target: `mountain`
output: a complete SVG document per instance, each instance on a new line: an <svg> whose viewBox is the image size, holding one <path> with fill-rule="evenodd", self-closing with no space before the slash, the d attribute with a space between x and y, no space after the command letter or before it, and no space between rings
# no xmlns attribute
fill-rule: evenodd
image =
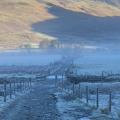
<svg viewBox="0 0 120 120"><path fill-rule="evenodd" d="M120 14L120 8L118 7L119 6L120 6L120 0L61 0L63 1L55 0L44 0L44 1L60 6L67 9L79 12L82 12L98 16L119 16ZM116 6L115 5L115 4L118 5L118 6ZM38 0L40 1L42 0Z"/></svg>
<svg viewBox="0 0 120 120"><path fill-rule="evenodd" d="M119 35L120 29L119 20L120 22L120 0L61 0L63 1L57 0L1 0L0 3L0 50L4 50L22 48L27 47L36 48L44 46L44 44L49 45L56 44L55 41L57 41L64 44L65 43L69 45L67 46L71 46L71 43L76 45L77 46L85 44L94 44L94 42L102 44L101 42L105 41L106 43L109 41L117 41L120 39Z"/></svg>
<svg viewBox="0 0 120 120"><path fill-rule="evenodd" d="M0 0L0 49L3 50L15 49L26 46L30 46L32 44L36 44L44 40L45 38L46 42L49 42L53 40L53 38L44 35L33 31L31 29L31 25L34 23L46 20L47 19L52 17L46 10L43 4L41 4L34 0Z"/></svg>

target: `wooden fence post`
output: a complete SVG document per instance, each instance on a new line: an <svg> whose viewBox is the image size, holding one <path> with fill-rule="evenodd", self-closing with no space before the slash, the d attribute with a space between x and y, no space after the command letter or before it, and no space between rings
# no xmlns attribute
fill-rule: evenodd
<svg viewBox="0 0 120 120"><path fill-rule="evenodd" d="M29 83L29 79L27 80L28 84L28 90L30 88Z"/></svg>
<svg viewBox="0 0 120 120"><path fill-rule="evenodd" d="M24 81L25 83L25 91L27 87L26 86L26 80Z"/></svg>
<svg viewBox="0 0 120 120"><path fill-rule="evenodd" d="M6 88L7 88L6 84L6 80L4 80L4 101L5 103L7 99L6 98Z"/></svg>
<svg viewBox="0 0 120 120"><path fill-rule="evenodd" d="M17 85L17 92L19 92L19 90L18 79L16 83Z"/></svg>
<svg viewBox="0 0 120 120"><path fill-rule="evenodd" d="M57 87L57 75L55 75L55 87Z"/></svg>
<svg viewBox="0 0 120 120"><path fill-rule="evenodd" d="M22 81L20 79L20 89L22 92Z"/></svg>
<svg viewBox="0 0 120 120"><path fill-rule="evenodd" d="M87 105L89 101L88 99L90 99L88 97L89 93L88 86L86 86L86 101Z"/></svg>
<svg viewBox="0 0 120 120"><path fill-rule="evenodd" d="M79 96L81 99L81 86L79 82Z"/></svg>
<svg viewBox="0 0 120 120"><path fill-rule="evenodd" d="M23 79L23 92L25 89L25 84Z"/></svg>
<svg viewBox="0 0 120 120"><path fill-rule="evenodd" d="M111 112L112 108L112 95L110 90L109 95L109 112Z"/></svg>
<svg viewBox="0 0 120 120"><path fill-rule="evenodd" d="M30 87L32 87L31 81L32 81L30 77Z"/></svg>
<svg viewBox="0 0 120 120"><path fill-rule="evenodd" d="M75 94L75 84L73 82L73 97Z"/></svg>
<svg viewBox="0 0 120 120"><path fill-rule="evenodd" d="M63 89L63 74L62 76L62 91Z"/></svg>
<svg viewBox="0 0 120 120"><path fill-rule="evenodd" d="M15 84L16 81L14 79L14 94L16 94L16 82Z"/></svg>
<svg viewBox="0 0 120 120"><path fill-rule="evenodd" d="M81 94L80 92L81 98L82 100L83 97L83 91L81 87Z"/></svg>
<svg viewBox="0 0 120 120"><path fill-rule="evenodd" d="M96 105L98 109L99 107L99 89L97 87L96 94Z"/></svg>
<svg viewBox="0 0 120 120"><path fill-rule="evenodd" d="M10 95L10 99L12 99L12 85L11 80L9 80L9 84L10 92L9 90Z"/></svg>

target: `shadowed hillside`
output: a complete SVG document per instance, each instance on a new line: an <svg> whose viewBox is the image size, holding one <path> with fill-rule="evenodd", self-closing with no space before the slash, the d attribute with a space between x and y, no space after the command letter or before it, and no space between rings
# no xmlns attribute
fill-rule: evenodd
<svg viewBox="0 0 120 120"><path fill-rule="evenodd" d="M119 35L118 34L120 29L119 24L120 8L118 3L116 7L115 4L119 2L119 0L115 0L113 3L113 0L107 1L109 0L61 0L63 1L57 0L1 0L0 3L0 50L17 49L25 46L29 47L34 46L32 47L40 46L38 45L45 42L46 46L50 43L54 43L54 42L57 38L59 41L63 41L69 43L76 41L74 42L80 42L81 40L85 42L98 41L107 40L112 41L113 39L117 41L119 39Z"/></svg>
<svg viewBox="0 0 120 120"><path fill-rule="evenodd" d="M64 39L66 39L68 43L71 42L71 38L67 36L72 36L74 37L74 41L72 38L72 43L76 42L76 39L78 39L77 42L85 41L92 42L94 39L94 42L116 42L114 41L118 42L119 38L120 27L119 22L120 24L120 17L118 16L114 17L101 17L90 15L85 13L72 11L59 6L53 4L49 4L51 7L48 8L48 12L53 15L57 17L56 18L49 20L48 20L41 22L36 23L32 25L34 31L35 31L46 34L50 36L54 36L55 37L59 39L57 40L64 41Z"/></svg>

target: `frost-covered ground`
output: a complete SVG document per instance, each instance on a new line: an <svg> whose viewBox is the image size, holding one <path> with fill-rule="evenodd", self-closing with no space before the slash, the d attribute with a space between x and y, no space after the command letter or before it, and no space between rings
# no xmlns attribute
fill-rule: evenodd
<svg viewBox="0 0 120 120"><path fill-rule="evenodd" d="M40 76L42 71L45 75L44 71L50 69L54 70L58 68L54 68L54 64L53 66L50 65L57 61L59 61L62 57L63 56L58 54L44 53L44 54L39 51L21 51L17 50L19 51L10 51L2 53L0 53L1 60L0 61L0 66L1 70L0 74L0 78L8 79L8 78L12 80L12 77L21 78L30 78L34 79L35 82L37 80L35 79L38 73ZM13 95L12 94L12 99L10 99L10 95L7 95L7 100L6 104L4 101L4 97L2 96L0 96L0 120L11 120L15 119L16 120L18 119L17 116L11 116L11 114L12 114L16 114L14 109L13 110L10 110L10 106L14 107L11 105L17 104L16 102L18 102L15 100L19 100L20 104L22 103L22 98L28 95L25 93L28 93L30 97L31 93L30 94L31 90L27 90L21 93L21 91L17 90L20 91L15 93L17 94ZM4 84L0 85L0 91L3 92L4 92ZM11 86L7 85L7 91L9 92L9 87ZM15 108L17 111L20 108ZM8 112L4 112L4 114L3 115L3 111L6 111ZM26 102L29 101L29 99L27 99ZM42 103L47 105L46 101L45 103L44 103ZM44 94L41 94L41 98L43 95ZM21 114L21 117L24 117L24 115L22 116ZM18 107L21 107L19 104ZM38 102L40 105L39 101L38 99ZM31 74L31 72L32 72L34 73ZM29 72L27 71L30 71L30 74ZM38 71L37 72L37 73L34 72ZM36 97L38 96L36 95L35 95ZM35 115L37 113L36 111ZM25 118L24 118L25 120L27 119ZM59 69L59 64L58 67ZM33 120L32 117L31 119ZM44 102L44 100L42 101ZM18 112L17 114L19 114ZM21 120L21 118L19 119ZM47 94L47 91L46 92ZM34 103L34 100L33 101ZM54 104L55 106L55 103ZM23 107L24 109L24 106ZM44 113L43 114L44 116Z"/></svg>
<svg viewBox="0 0 120 120"><path fill-rule="evenodd" d="M42 81L40 82L35 84L35 85L29 93L23 96L18 98L10 105L5 109L3 110L5 111L0 112L0 120L33 120L61 120L60 115L56 107L56 100L57 100L54 95L54 93L56 90L53 85L52 81Z"/></svg>
<svg viewBox="0 0 120 120"><path fill-rule="evenodd" d="M62 117L62 120L80 120L84 119L88 120L87 119L89 120L88 116L90 116L92 112L92 110L89 106L85 105L86 104L82 102L78 99L70 100L66 101L64 98L64 95L65 97L66 93L61 92L63 93L58 92L57 94L56 92L57 99L58 97L57 107Z"/></svg>
<svg viewBox="0 0 120 120"><path fill-rule="evenodd" d="M82 99L71 97L70 93L68 95L68 91L71 92L72 91L68 90L61 92L60 91L56 93L56 97L55 98L53 94L52 95L50 95L52 89L52 94L54 89L53 86L50 86L49 83L51 81L53 82L50 84L54 84L54 81L52 81L55 77L56 76L51 76L47 78L49 78L49 82L48 81L44 84L39 84L34 90L31 95L36 99L33 99L28 95L26 101L25 99L20 101L21 104L17 107L21 108L19 109L15 107L15 110L19 111L22 108L24 108L24 100L26 104L28 99L29 101L30 97L31 99L30 101L22 112L20 118L26 119L26 117L33 120L36 119L40 120L45 118L49 120L49 117L56 120L57 119L61 116L63 120L113 120L113 118L116 120L120 118L120 101L120 94L119 90L120 86L120 83L98 84L93 84L85 83L81 84L83 89L83 92L85 92L85 87L88 86L91 90L96 90L96 87L100 88L98 89L103 89L103 93L100 93L100 104L100 108L97 110L95 106L96 102L96 95L92 93L89 97L89 105L86 104L85 94L84 96L83 94L83 99ZM79 54L78 59L75 59L74 64L79 64L81 68L77 69L77 74L101 74L102 71L117 73L119 73L119 71L120 65L119 67L120 56L118 52L114 53L105 51L106 52L96 51L83 51ZM0 55L3 56L3 57L0 62L1 65L12 65L12 64L21 66L22 65L46 65L50 63L53 63L61 59L61 55L55 54L46 54L44 55L37 52L33 52L29 54L25 52L19 53L13 52L12 54L10 53L1 53ZM110 87L114 95L112 97L112 113L110 114L102 114L101 111L105 111L108 106L108 101L109 96L106 89L110 90ZM16 116L19 114L13 110L12 111L13 116L6 120L16 120ZM19 76L19 74L1 74L2 78L3 77ZM61 69L59 69L60 65L58 63L54 66L57 68L52 67L54 73L57 69L60 72ZM54 100L52 102L45 100L50 97L52 96L53 97L52 99L58 99L57 102ZM44 108L45 111L40 115L38 115L42 112L38 109L43 109ZM23 76L31 77L31 75L29 74L23 74ZM63 77L59 76L58 76L59 81ZM41 90L43 90L39 93L34 92ZM4 115L7 119L11 112L9 113L8 111L9 115L8 116ZM49 109L51 110L46 109L49 104ZM30 114L31 118L26 115ZM41 102L41 97L43 97L42 101ZM32 77L36 77L33 74ZM35 101L38 103L33 103ZM44 107L41 105L44 104ZM1 105L3 104L1 101ZM43 95L46 94L46 96ZM31 107L32 105L33 109ZM54 107L55 111L53 109ZM46 86L41 86L44 85ZM38 95L40 96L35 96ZM58 112L57 110L58 107ZM38 111L35 110L37 109Z"/></svg>
<svg viewBox="0 0 120 120"><path fill-rule="evenodd" d="M83 97L81 100L77 94L77 98L71 99L70 94L72 94L72 85L64 86L67 89L63 92L55 93L58 98L58 102L57 105L58 109L63 116L63 120L88 120L119 120L120 118L120 91L120 83L118 82L113 82L111 83L81 83L81 85L83 93ZM120 53L119 51L105 50L99 50L95 49L97 50L91 50L81 51L77 59L74 60L74 64L76 67L77 68L73 68L74 73L80 75L102 75L103 72L105 74L103 75L114 74L119 74L120 72ZM112 112L110 113L108 112L109 102L109 91L112 91ZM99 96L100 100L99 101L99 109L96 109L96 90L98 87L100 91ZM86 86L88 86L90 90L89 101L89 105L86 104ZM79 89L78 91L79 86L78 85L76 90L78 93ZM67 102L65 99L67 95ZM115 76L117 77L115 78L119 77L120 77L120 76ZM87 106L87 111L86 109Z"/></svg>
<svg viewBox="0 0 120 120"><path fill-rule="evenodd" d="M21 90L18 90L16 87L16 91L14 95L12 91L12 95L10 99L10 95L7 95L6 98L6 102L4 102L4 97L2 96L0 96L0 112L2 112L6 109L13 103L18 99L22 97L23 96L24 96L29 93L30 93L30 92L32 89L33 88L29 89L28 88L21 92ZM0 91L1 91L5 90L3 89L3 85L0 86ZM7 90L9 93L9 86L7 86ZM32 86L34 86L34 83L32 83Z"/></svg>
<svg viewBox="0 0 120 120"><path fill-rule="evenodd" d="M4 111L2 110L6 108L19 97L24 95L28 93L28 91L23 92L25 93L16 92L16 95L12 95L12 99L11 100L9 96L7 96L7 102L5 104L4 99L1 95L0 98L0 111Z"/></svg>
<svg viewBox="0 0 120 120"><path fill-rule="evenodd" d="M102 75L103 72L106 77L109 74L115 74L117 75L115 76L110 76L117 80L120 76L119 75L117 76L120 72L120 57L119 50L117 50L118 49L116 45L116 49L114 48L103 50L83 50L76 60L74 61L74 65L77 67L72 70L76 73L74 74L83 75ZM107 111L109 104L109 91L113 92L112 93L112 110L111 114L106 115L110 117L111 117L112 120L119 120L120 118L120 83L118 82L113 82L109 83L81 83L81 86L84 93L85 94L86 87L87 85L92 92L89 97L89 105L93 107L94 106L96 106L96 88L98 88L100 89L100 93L99 98L100 98L99 103L99 110L97 110L97 112L104 111L104 112ZM84 103L86 103L86 95L84 95L82 100L80 100ZM96 115L99 116L99 120L102 120L102 118L100 119L101 114L100 113ZM96 114L96 111L93 112ZM94 116L94 114L91 115ZM88 117L91 118L91 116ZM94 95L93 93L94 90ZM72 102L71 100L70 102ZM67 107L69 107L68 105Z"/></svg>
<svg viewBox="0 0 120 120"><path fill-rule="evenodd" d="M107 94L99 94L99 109L96 108L96 95L89 95L89 104L86 103L86 97L85 92L82 99L80 98L78 94L77 94L73 96L73 94L71 90L65 89L63 91L59 92L56 93L57 99L58 97L57 107L61 115L63 120L119 120L120 118L120 95L119 95L120 93L114 93L112 100L112 110L111 114L108 110L109 100L109 95Z"/></svg>

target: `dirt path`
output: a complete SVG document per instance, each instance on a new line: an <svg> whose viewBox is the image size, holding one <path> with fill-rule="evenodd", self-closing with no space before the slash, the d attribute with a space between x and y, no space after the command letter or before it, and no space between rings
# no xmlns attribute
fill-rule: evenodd
<svg viewBox="0 0 120 120"><path fill-rule="evenodd" d="M36 85L30 93L24 96L17 100L8 107L5 111L0 113L0 120L60 120L60 116L56 108L56 99L54 95L53 94L55 90L54 86L53 86L48 82L44 82Z"/></svg>

